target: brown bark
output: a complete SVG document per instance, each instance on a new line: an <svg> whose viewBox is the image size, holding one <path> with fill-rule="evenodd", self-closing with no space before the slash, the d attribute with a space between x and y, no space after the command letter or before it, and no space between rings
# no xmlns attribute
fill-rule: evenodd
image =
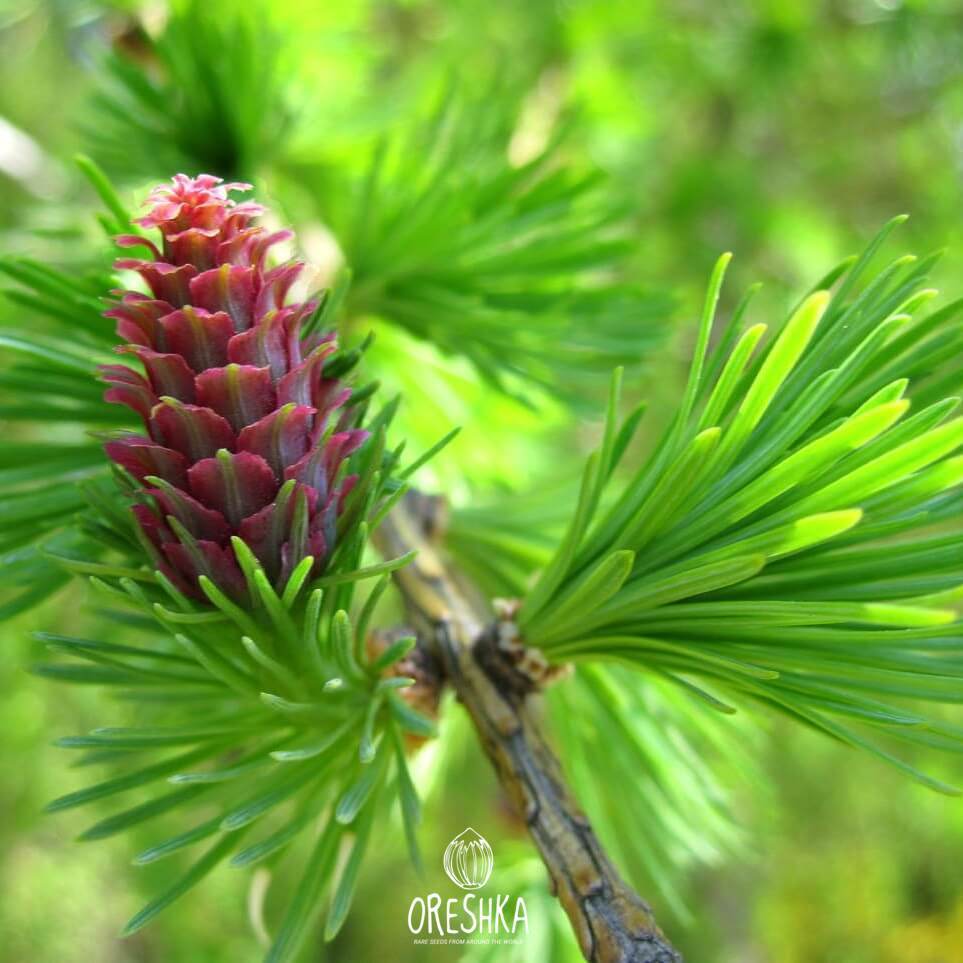
<svg viewBox="0 0 963 963"><path fill-rule="evenodd" d="M501 784L526 824L553 882L555 892L572 925L585 958L593 963L681 963L681 957L663 936L648 905L624 881L603 850L589 822L566 783L558 760L546 739L539 710L539 695L531 672L518 662L518 646L507 648L501 641L501 624L485 611L472 589L451 572L434 544L442 526L443 502L410 492L382 525L375 537L386 556L396 556L417 548L417 558L394 575L419 639L443 668L444 676L470 715L483 748L495 768Z"/></svg>

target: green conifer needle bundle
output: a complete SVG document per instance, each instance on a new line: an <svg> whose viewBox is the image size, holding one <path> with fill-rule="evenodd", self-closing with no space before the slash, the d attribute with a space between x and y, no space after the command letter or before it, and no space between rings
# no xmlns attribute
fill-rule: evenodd
<svg viewBox="0 0 963 963"><path fill-rule="evenodd" d="M749 702L768 706L850 745L862 747L940 791L957 791L904 763L891 747L904 741L959 751L963 729L919 703L954 704L960 701L963 628L956 614L963 591L963 538L959 526L963 472L963 419L953 416L960 399L939 394L948 384L929 365L929 352L959 325L960 300L927 314L922 310L936 293L921 286L930 262L901 257L871 278L866 270L892 223L855 263L847 262L817 285L779 329L769 336L763 323L741 329L744 304L712 352L709 348L713 316L728 256L720 258L710 284L688 382L677 415L656 448L628 481L615 474L639 417L618 420L619 373L614 381L603 442L586 464L577 507L561 543L523 603L517 620L524 640L558 662L621 664L674 684L726 714Z"/></svg>

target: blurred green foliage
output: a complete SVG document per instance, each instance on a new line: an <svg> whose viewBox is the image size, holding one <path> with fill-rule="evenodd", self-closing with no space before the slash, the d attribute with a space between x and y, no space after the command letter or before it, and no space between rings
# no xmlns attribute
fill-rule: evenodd
<svg viewBox="0 0 963 963"><path fill-rule="evenodd" d="M87 268L100 240L75 228L91 221L96 204L68 163L75 150L90 151L120 179L127 201L176 163L219 166L219 174L248 176L298 229L322 279L336 276L340 255L324 228L345 188L344 170L364 171L379 140L436 104L455 74L468 93L482 97L496 76L519 90L522 120L508 149L522 158L538 154L560 116L575 118L561 155L566 163L600 169L608 198L636 242L613 280L676 298L677 335L649 359L646 389L657 428L664 401L677 398L704 277L721 249L735 250L732 292L761 277L758 316L786 310L793 294L900 211L913 215L899 242L919 252L947 246L936 280L956 280L963 266L963 82L963 10L952 0L736 3L566 0L277 3L249 10L244 40L258 61L239 77L223 62L201 76L191 104L166 89L153 38L163 34L163 3L0 2L0 218L5 252L54 255L60 264ZM953 799L931 795L872 762L775 722L774 740L759 768L773 775L764 788L737 756L719 774L733 789L728 805L742 829L738 853L674 882L697 924L678 925L663 907L663 921L689 959L738 963L951 963L963 942L963 810ZM118 925L162 886L171 867L132 868L129 855L156 840L150 835L86 847L71 843L91 814L42 817L43 803L86 782L49 743L55 735L89 729L116 709L101 692L74 689L66 696L23 669L39 656L25 634L39 619L6 625L0 655L2 758L0 853L0 960L42 963L81 960L215 963L253 958L248 907L262 881L225 868L210 878L195 897L126 943L116 940ZM425 959L429 951L411 945L403 920L411 895L440 888L443 846L467 824L484 832L512 891L526 893L538 959L578 958L521 829L508 814L461 718L451 713L443 740L417 760L427 801L422 842L429 874L419 880L404 860L398 824L381 828L384 856L366 865L354 914L332 946L312 949L312 960ZM486 388L475 369L406 331L374 321L380 353L375 373L406 396L402 422L417 450L460 422L467 428L433 470L437 479L470 476L454 494L461 500L558 476L557 451L571 461L595 443L597 424L571 429L551 388L534 411ZM83 635L82 589L76 586L47 606L44 627ZM220 100L236 81L251 92L245 116L229 116ZM123 82L134 64L157 82L132 104ZM913 762L952 781L949 764L919 749ZM120 109L144 122L139 140L112 126ZM446 753L445 787L432 786L432 753ZM212 2L208 22L214 32L229 3ZM284 906L283 879L267 898ZM429 958L461 959L450 946Z"/></svg>

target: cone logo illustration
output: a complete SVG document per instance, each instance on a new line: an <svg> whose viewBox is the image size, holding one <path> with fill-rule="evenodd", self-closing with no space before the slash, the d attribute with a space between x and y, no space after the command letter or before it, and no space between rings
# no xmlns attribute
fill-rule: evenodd
<svg viewBox="0 0 963 963"><path fill-rule="evenodd" d="M443 861L446 874L458 886L466 890L477 890L486 884L492 873L494 862L493 852L486 839L469 827L453 839L446 848Z"/></svg>

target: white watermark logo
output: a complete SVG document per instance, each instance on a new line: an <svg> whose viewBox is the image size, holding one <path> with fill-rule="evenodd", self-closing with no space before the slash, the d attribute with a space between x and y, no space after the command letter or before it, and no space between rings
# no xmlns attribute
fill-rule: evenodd
<svg viewBox="0 0 963 963"><path fill-rule="evenodd" d="M477 890L484 886L490 878L494 864L493 852L488 842L473 829L469 827L451 841L445 851L443 863L446 874L457 886L467 890Z"/></svg>
<svg viewBox="0 0 963 963"><path fill-rule="evenodd" d="M517 944L528 931L528 918L524 897L515 898L508 894L482 895L474 893L488 883L494 867L494 854L487 840L469 826L453 839L446 848L443 859L445 873L454 884L467 892L460 897L443 898L438 892L414 897L409 907L407 923L416 944Z"/></svg>

